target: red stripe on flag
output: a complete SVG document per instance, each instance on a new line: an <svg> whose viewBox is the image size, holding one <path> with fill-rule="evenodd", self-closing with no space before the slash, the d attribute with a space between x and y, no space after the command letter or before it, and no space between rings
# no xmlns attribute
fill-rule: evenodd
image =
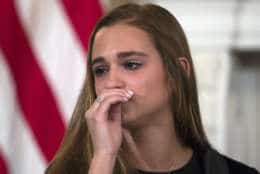
<svg viewBox="0 0 260 174"><path fill-rule="evenodd" d="M0 150L0 174L8 174L9 173L7 167L6 163L2 154Z"/></svg>
<svg viewBox="0 0 260 174"><path fill-rule="evenodd" d="M64 7L77 34L81 43L86 51L87 51L88 45L88 40L93 28L97 21L102 15L102 9L100 4L98 0L77 0L76 2L73 0L62 0Z"/></svg>
<svg viewBox="0 0 260 174"><path fill-rule="evenodd" d="M62 120L61 114L57 107L54 97L40 68L36 60L37 60L30 46L16 12L14 4L14 0L2 0L0 7L0 46L5 56L4 56L10 68L16 87L16 91L20 106L27 122L31 129L35 138L39 145L41 150L48 161L50 161L58 148L64 134L65 126Z"/></svg>

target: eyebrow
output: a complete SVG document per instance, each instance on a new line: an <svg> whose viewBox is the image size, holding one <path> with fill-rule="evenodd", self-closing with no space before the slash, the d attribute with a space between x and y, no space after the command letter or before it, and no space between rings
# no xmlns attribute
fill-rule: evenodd
<svg viewBox="0 0 260 174"><path fill-rule="evenodd" d="M100 62L105 62L105 58L101 56L97 57L93 60L92 60L91 64L92 66Z"/></svg>
<svg viewBox="0 0 260 174"><path fill-rule="evenodd" d="M119 52L117 55L118 58L124 58L134 56L146 57L148 55L143 52L137 51L127 51L125 52Z"/></svg>
<svg viewBox="0 0 260 174"><path fill-rule="evenodd" d="M146 57L147 57L147 54L143 52L137 51L123 51L125 52L121 52L117 53L117 57L120 59L121 59L133 56ZM99 57L94 58L91 64L92 64L92 66L100 62L105 62L105 58L101 56L97 56Z"/></svg>

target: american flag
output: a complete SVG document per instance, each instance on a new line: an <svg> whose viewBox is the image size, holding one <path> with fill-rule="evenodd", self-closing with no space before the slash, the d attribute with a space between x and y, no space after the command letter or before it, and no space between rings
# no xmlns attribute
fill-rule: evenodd
<svg viewBox="0 0 260 174"><path fill-rule="evenodd" d="M60 144L77 99L85 75L86 57L89 36L97 19L102 15L103 9L101 3L97 0L0 0L0 174L16 174L43 173L46 167L54 155Z"/></svg>

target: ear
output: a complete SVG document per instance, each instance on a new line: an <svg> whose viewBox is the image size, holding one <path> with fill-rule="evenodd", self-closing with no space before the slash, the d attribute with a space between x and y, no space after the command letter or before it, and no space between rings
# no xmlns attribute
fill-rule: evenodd
<svg viewBox="0 0 260 174"><path fill-rule="evenodd" d="M180 56L179 61L183 69L186 73L189 78L190 76L191 66L189 60L185 57L181 57Z"/></svg>

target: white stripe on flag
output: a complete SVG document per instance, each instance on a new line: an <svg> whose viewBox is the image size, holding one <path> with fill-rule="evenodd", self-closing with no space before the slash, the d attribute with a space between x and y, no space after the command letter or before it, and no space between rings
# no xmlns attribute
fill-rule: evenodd
<svg viewBox="0 0 260 174"><path fill-rule="evenodd" d="M29 0L25 1L16 0L17 9L26 32L29 36L31 42L31 46L36 54L38 59L39 64L45 74L45 77L48 81L58 102L61 111L62 111L67 123L71 115L77 99L83 80L85 73L86 59L83 52L84 52L79 42L76 38L74 31L59 1L49 0L41 1Z"/></svg>

